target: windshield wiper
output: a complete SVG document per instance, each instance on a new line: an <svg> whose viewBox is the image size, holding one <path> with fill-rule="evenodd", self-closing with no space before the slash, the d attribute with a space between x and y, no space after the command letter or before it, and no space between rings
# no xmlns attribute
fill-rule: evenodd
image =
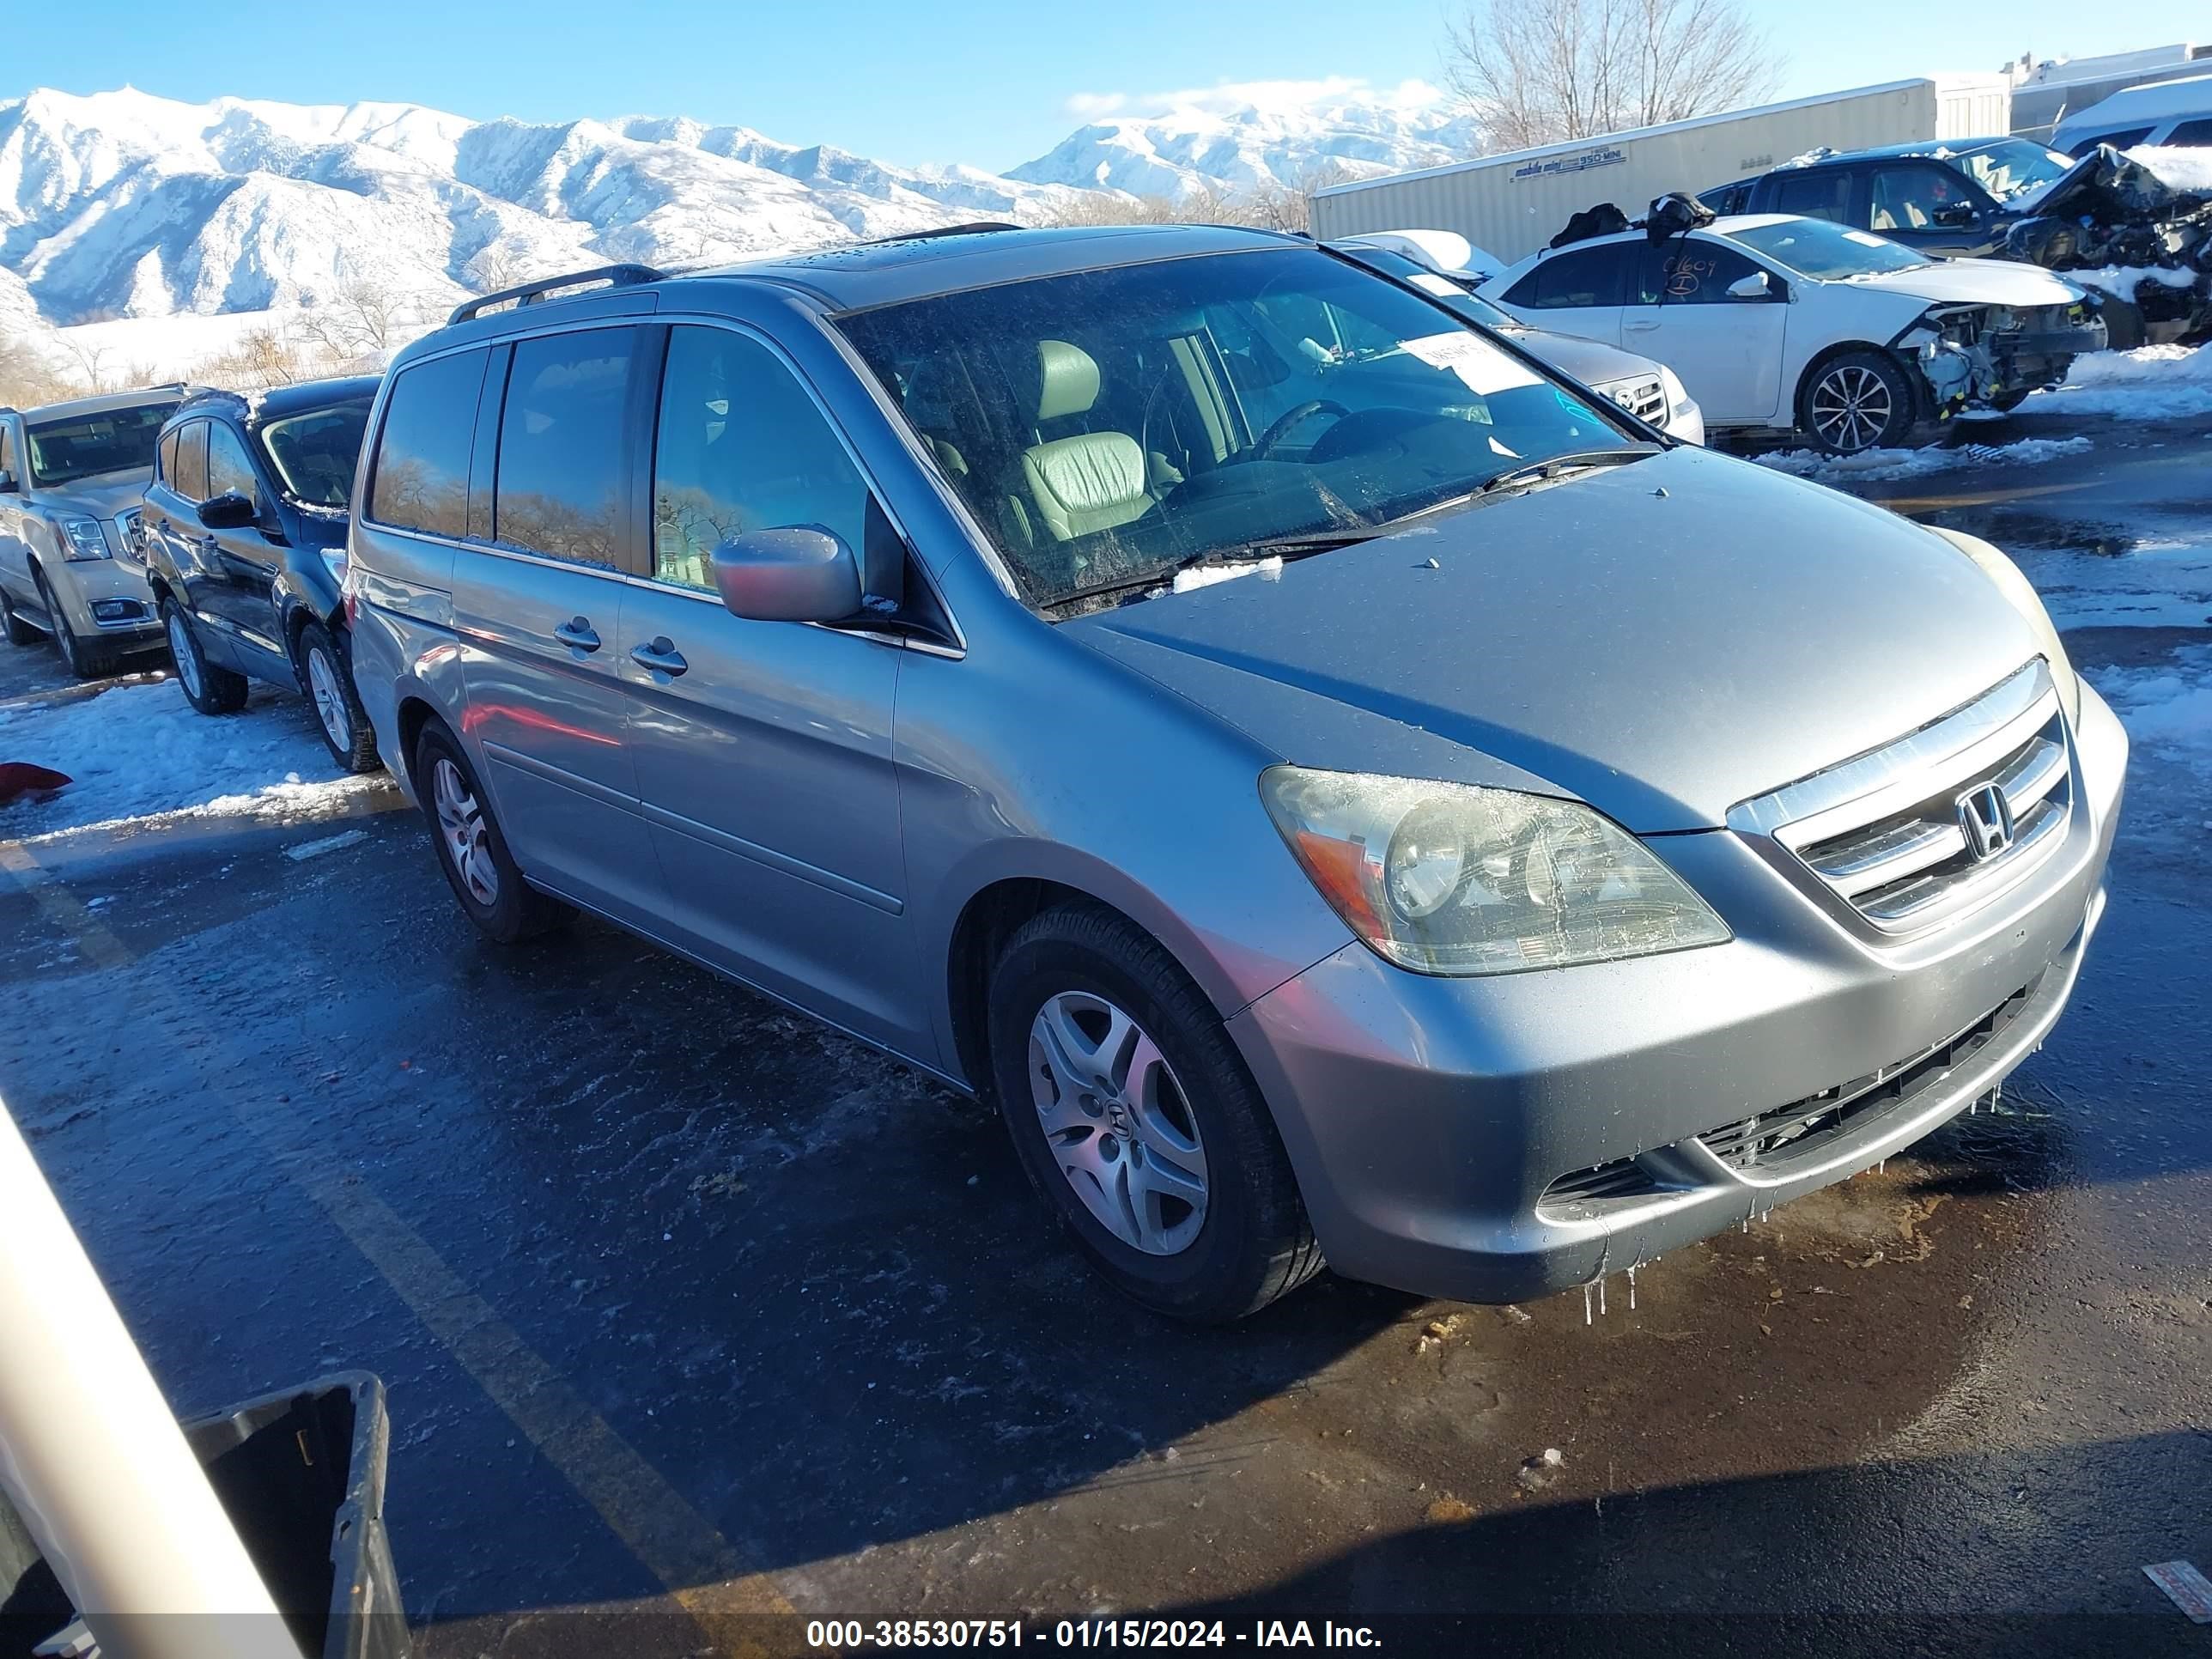
<svg viewBox="0 0 2212 1659"><path fill-rule="evenodd" d="M1577 471L1628 464L1662 452L1656 446L1648 445L1632 447L1617 447L1570 452L1510 469L1492 477L1473 492L1475 497L1545 483Z"/></svg>

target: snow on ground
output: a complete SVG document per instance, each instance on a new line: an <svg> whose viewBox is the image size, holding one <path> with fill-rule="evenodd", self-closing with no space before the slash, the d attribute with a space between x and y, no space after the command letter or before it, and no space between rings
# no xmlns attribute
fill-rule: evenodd
<svg viewBox="0 0 2212 1659"><path fill-rule="evenodd" d="M1878 483L1971 466L2043 464L2058 457L2083 453L2093 447L2087 437L2061 439L2027 439L2004 445L1966 444L1954 446L1940 443L1911 449L1875 449L1845 456L1830 455L1808 448L1753 456L1758 464L1802 477L1841 487L1855 482Z"/></svg>
<svg viewBox="0 0 2212 1659"><path fill-rule="evenodd" d="M2169 344L2092 354L2075 359L2064 385L2032 396L2025 410L2036 414L2100 415L2148 420L2188 418L2212 412L2212 346L2191 347Z"/></svg>
<svg viewBox="0 0 2212 1659"><path fill-rule="evenodd" d="M0 708L0 759L35 763L71 775L72 784L46 802L21 801L0 810L0 836L33 843L83 830L187 818L228 817L296 822L328 815L383 785L381 776L343 775L316 733L312 710L298 696L258 686L244 712L212 718L193 711L175 684L120 685L90 697Z"/></svg>
<svg viewBox="0 0 2212 1659"><path fill-rule="evenodd" d="M2129 550L2116 555L2083 551L2008 549L2038 589L2057 626L2063 629L2094 627L2203 627L2212 621L2212 544L2193 536L2148 537L2136 540Z"/></svg>
<svg viewBox="0 0 2212 1659"><path fill-rule="evenodd" d="M2197 646L2178 650L2170 664L2148 668L2117 668L2094 672L2089 678L2120 717L2135 744L2212 778L2212 647Z"/></svg>

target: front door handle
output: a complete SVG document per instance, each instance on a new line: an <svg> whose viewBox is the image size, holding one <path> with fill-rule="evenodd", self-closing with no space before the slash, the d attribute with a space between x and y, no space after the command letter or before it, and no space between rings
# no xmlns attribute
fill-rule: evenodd
<svg viewBox="0 0 2212 1659"><path fill-rule="evenodd" d="M587 654L600 649L602 641L586 617L577 616L568 622L556 626L553 630L554 637L565 645Z"/></svg>
<svg viewBox="0 0 2212 1659"><path fill-rule="evenodd" d="M688 664L666 635L656 636L650 643L636 646L630 653L632 659L645 668L667 674L672 678L680 676L687 671Z"/></svg>
<svg viewBox="0 0 2212 1659"><path fill-rule="evenodd" d="M1627 331L1650 331L1655 330L1658 325L1656 321L1629 321L1623 325Z"/></svg>

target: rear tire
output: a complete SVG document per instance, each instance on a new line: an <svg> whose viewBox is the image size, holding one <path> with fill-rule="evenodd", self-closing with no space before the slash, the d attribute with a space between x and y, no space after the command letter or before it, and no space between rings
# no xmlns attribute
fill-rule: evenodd
<svg viewBox="0 0 2212 1659"><path fill-rule="evenodd" d="M483 789L459 744L447 729L435 721L425 726L416 742L413 769L416 797L430 823L440 862L462 908L483 933L497 944L510 945L543 933L567 921L574 914L569 907L529 886L510 854Z"/></svg>
<svg viewBox="0 0 2212 1659"><path fill-rule="evenodd" d="M995 1091L1027 1174L1103 1275L1126 1295L1156 1311L1194 1322L1224 1322L1255 1312L1311 1278L1323 1265L1286 1155L1261 1095L1211 1003L1166 951L1127 919L1102 908L1072 905L1035 916L1009 939L989 983L988 1041Z"/></svg>
<svg viewBox="0 0 2212 1659"><path fill-rule="evenodd" d="M1825 361L1806 376L1797 399L1798 428L1818 447L1829 454L1851 454L1878 447L1893 447L1904 442L1919 420L1917 394L1901 366L1886 354L1874 349L1844 352Z"/></svg>
<svg viewBox="0 0 2212 1659"><path fill-rule="evenodd" d="M187 613L173 598L164 598L160 609L173 666L180 690L193 709L211 717L238 712L248 699L249 683L245 677L207 660Z"/></svg>
<svg viewBox="0 0 2212 1659"><path fill-rule="evenodd" d="M33 624L20 617L14 608L13 601L3 586L0 586L0 628L4 628L5 639L9 645L20 647L31 645L43 638L41 632Z"/></svg>
<svg viewBox="0 0 2212 1659"><path fill-rule="evenodd" d="M317 715L318 728L337 763L351 774L376 770L380 764L374 734L351 681L349 651L319 623L310 621L302 628L297 653L308 699Z"/></svg>
<svg viewBox="0 0 2212 1659"><path fill-rule="evenodd" d="M120 659L112 647L88 644L74 633L58 604L42 570L34 570L34 579L41 603L47 613L56 647L71 674L82 681L100 678L113 673Z"/></svg>

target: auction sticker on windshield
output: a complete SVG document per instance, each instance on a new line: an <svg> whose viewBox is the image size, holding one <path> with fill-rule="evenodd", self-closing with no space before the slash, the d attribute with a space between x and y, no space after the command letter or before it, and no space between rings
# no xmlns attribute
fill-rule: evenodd
<svg viewBox="0 0 2212 1659"><path fill-rule="evenodd" d="M1402 343L1404 350L1423 362L1454 372L1476 395L1486 396L1539 383L1539 377L1512 359L1470 333L1447 332L1407 339Z"/></svg>

